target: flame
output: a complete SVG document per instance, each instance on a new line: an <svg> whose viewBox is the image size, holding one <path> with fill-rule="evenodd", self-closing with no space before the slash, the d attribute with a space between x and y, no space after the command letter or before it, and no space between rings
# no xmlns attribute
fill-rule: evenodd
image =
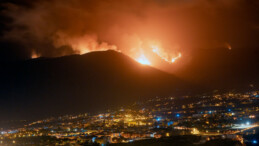
<svg viewBox="0 0 259 146"><path fill-rule="evenodd" d="M171 62L173 63L182 56L180 52L177 57L172 58Z"/></svg>
<svg viewBox="0 0 259 146"><path fill-rule="evenodd" d="M229 43L225 43L225 46L230 50L232 50L232 48L230 44Z"/></svg>
<svg viewBox="0 0 259 146"><path fill-rule="evenodd" d="M99 42L97 36L93 35L86 35L74 37L67 36L66 34L59 32L57 32L57 38L54 43L55 47L67 46L66 45L73 47L72 48L76 53L81 55L87 53L94 51L101 51L112 50L119 51L116 45L111 45L106 42Z"/></svg>
<svg viewBox="0 0 259 146"><path fill-rule="evenodd" d="M116 51L121 52L129 56L138 62L145 65L152 65L151 62L155 62L156 61L153 57L152 52L156 54L160 58L166 62L170 63L174 63L175 61L181 57L181 53L178 54L178 56L174 56L173 54L169 53L162 47L161 46L159 41L155 40L144 39L134 35L135 36L125 36L125 44L124 46L128 49L121 50L117 49L117 45L110 44L106 42L100 41L96 35L90 35L74 36L72 37L60 32L57 33L57 38L54 43L55 47L67 46L71 46L72 49L78 54L83 54L88 53L94 51L99 51L112 50ZM36 53L33 57L38 57ZM124 47L118 46L122 49ZM172 47L178 49L178 47Z"/></svg>
<svg viewBox="0 0 259 146"><path fill-rule="evenodd" d="M228 46L227 46L230 51L232 48L228 43Z"/></svg>
<svg viewBox="0 0 259 146"><path fill-rule="evenodd" d="M144 54L141 54L139 58L136 59L136 61L144 65L151 65L150 61L148 60Z"/></svg>
<svg viewBox="0 0 259 146"><path fill-rule="evenodd" d="M39 58L41 56L39 54L34 51L32 51L31 57L32 59Z"/></svg>
<svg viewBox="0 0 259 146"><path fill-rule="evenodd" d="M80 55L94 51L101 51L114 50L120 52L115 45L110 45L107 43L103 42L99 44L95 42L88 44L90 43L79 42L81 43L78 43L76 47L73 48L77 48L75 50L79 52Z"/></svg>
<svg viewBox="0 0 259 146"><path fill-rule="evenodd" d="M182 54L181 56L181 53L177 54L179 55L175 57L169 57L171 56L162 49L157 46L153 45L150 47L152 48L152 52L159 56L160 58L169 63L174 63L177 59L181 58Z"/></svg>

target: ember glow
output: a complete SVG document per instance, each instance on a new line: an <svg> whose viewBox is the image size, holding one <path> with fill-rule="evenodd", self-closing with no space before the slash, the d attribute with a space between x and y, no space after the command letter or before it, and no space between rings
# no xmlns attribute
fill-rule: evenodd
<svg viewBox="0 0 259 146"><path fill-rule="evenodd" d="M39 58L41 56L39 54L34 51L32 51L31 58L34 59Z"/></svg>
<svg viewBox="0 0 259 146"><path fill-rule="evenodd" d="M151 65L150 61L146 58L144 54L140 54L142 55L140 57L136 59L139 63L146 65Z"/></svg>
<svg viewBox="0 0 259 146"><path fill-rule="evenodd" d="M99 51L114 50L119 51L116 45L111 45L105 42L98 42L97 37L93 35L85 35L78 37L70 37L62 33L57 33L57 38L54 42L55 47L70 46L73 50L75 54L80 54L80 55L94 51Z"/></svg>
<svg viewBox="0 0 259 146"><path fill-rule="evenodd" d="M167 53L161 49L157 46L151 46L153 53L155 53L157 55L163 60L169 63L173 63L178 59L181 57L181 53L177 54L179 55L175 57L170 57L170 54Z"/></svg>
<svg viewBox="0 0 259 146"><path fill-rule="evenodd" d="M127 38L128 41L130 39L135 40L132 44L128 43L129 44L125 43L125 46L130 49L121 49L123 50L118 49L117 45L108 43L106 42L99 42L96 36L92 36L86 35L82 37L78 37L72 38L65 36L67 35L60 34L59 35L58 39L56 39L55 44L56 47L60 47L66 45L71 46L74 51L75 54L78 54L83 55L83 54L95 51L101 51L112 50L120 52L130 57L138 62L142 64L147 65L153 66L159 68L159 66L156 66L152 63L157 61L154 57L154 56L158 56L158 60L159 59L170 64L176 62L174 61L178 59L181 57L181 53L179 53L179 47L166 48L166 50L162 45L159 40L148 39L144 39L137 36L132 36ZM35 51L34 54L36 54ZM177 54L179 55L174 55Z"/></svg>
<svg viewBox="0 0 259 146"><path fill-rule="evenodd" d="M180 52L177 57L172 58L171 62L173 63L182 56Z"/></svg>
<svg viewBox="0 0 259 146"><path fill-rule="evenodd" d="M227 49L232 50L232 48L230 44L228 43L224 44L226 45Z"/></svg>
<svg viewBox="0 0 259 146"><path fill-rule="evenodd" d="M161 45L149 45L154 43L146 43L148 44L147 46L149 47L145 47L145 45L141 45L140 49L139 47L139 52L135 50L134 53L129 53L125 54L135 59L138 62L142 64L154 66L152 63L154 61L156 61L151 57L154 57L154 55L150 55L150 52L154 54L160 58L158 59L162 59L161 60L170 64L173 63L182 56L180 52L176 57L175 53L170 53L164 50L166 49L163 48L159 46ZM135 57L136 55L134 54L140 54L139 56Z"/></svg>

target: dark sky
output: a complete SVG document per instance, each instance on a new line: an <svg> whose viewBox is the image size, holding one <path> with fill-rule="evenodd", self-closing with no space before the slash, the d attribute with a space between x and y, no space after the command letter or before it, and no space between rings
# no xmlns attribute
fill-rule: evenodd
<svg viewBox="0 0 259 146"><path fill-rule="evenodd" d="M108 49L119 50L133 58L137 57L142 53L148 53L150 49L149 44L154 42L163 47L163 51L171 56L175 56L180 51L183 55L188 54L191 50L199 48L211 49L212 48L228 48L230 45L233 49L238 48L259 48L259 2L256 0L177 0L103 0L98 1L88 0L36 0L32 1L28 0L23 1L15 0L5 0L1 2L0 23L0 44L1 60L29 58L34 54L45 57L51 57L67 55L77 53L83 53L95 50L104 50Z"/></svg>

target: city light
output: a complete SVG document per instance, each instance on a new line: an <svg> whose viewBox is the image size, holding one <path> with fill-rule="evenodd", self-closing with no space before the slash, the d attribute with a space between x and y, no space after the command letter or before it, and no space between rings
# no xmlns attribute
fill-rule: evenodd
<svg viewBox="0 0 259 146"><path fill-rule="evenodd" d="M169 137L171 135L168 133L166 133L166 136Z"/></svg>
<svg viewBox="0 0 259 146"><path fill-rule="evenodd" d="M158 121L161 121L161 117L158 117L157 116L156 121L160 122Z"/></svg>
<svg viewBox="0 0 259 146"><path fill-rule="evenodd" d="M173 124L175 122L171 121L166 124L169 126Z"/></svg>
<svg viewBox="0 0 259 146"><path fill-rule="evenodd" d="M257 123L247 120L247 117L251 117L251 113L255 113L257 109L253 106L256 104L251 104L251 107L242 109L243 105L234 95L230 97L223 94L215 97L213 96L201 97L189 104L188 105L174 104L177 100L177 98L171 99L171 97L155 97L148 101L144 101L139 108L132 106L115 110L111 110L104 113L94 114L92 115L86 114L63 116L56 118L51 118L32 122L22 128L2 131L0 137L2 143L6 143L5 139L10 139L10 143L14 142L19 143L15 138L26 138L46 136L49 136L61 142L58 144L67 143L78 143L72 140L78 138L89 141L91 144L98 143L101 145L108 142L111 143L122 143L132 142L136 140L140 140L152 138L161 138L165 137L169 138L175 136L170 133L180 133L188 135L201 135L208 136L208 140L211 139L210 135L220 135L225 134L221 139L226 139L237 140L243 143L243 139L239 134L244 131L258 127ZM211 104L211 101L224 103L221 100L236 100L231 111L237 111L234 113L224 109L227 104L218 104L217 109L212 109L215 104ZM241 98L240 100L252 101L253 96L246 96L245 98ZM227 123L221 122L220 121L230 120L234 122ZM251 112L237 112L240 110L248 110ZM213 117L217 117L217 120L209 120ZM256 140L250 142L257 144ZM217 129L212 131L211 128ZM252 133L256 133L254 129ZM221 96L220 100L217 99ZM240 123L239 121L244 121Z"/></svg>
<svg viewBox="0 0 259 146"><path fill-rule="evenodd" d="M96 139L96 137L93 137L92 139L92 143L94 143Z"/></svg>

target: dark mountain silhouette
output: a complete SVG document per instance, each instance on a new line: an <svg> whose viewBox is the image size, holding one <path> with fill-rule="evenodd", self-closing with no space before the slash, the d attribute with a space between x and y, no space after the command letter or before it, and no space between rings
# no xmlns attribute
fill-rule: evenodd
<svg viewBox="0 0 259 146"><path fill-rule="evenodd" d="M0 95L2 100L0 104L0 115L2 119L32 119L57 115L87 112L95 112L132 103L139 100L144 100L149 97L160 96L173 96L183 93L187 95L191 88L190 84L177 78L171 74L163 72L152 67L139 64L129 57L114 51L104 51L102 52L94 52L83 55L75 55L56 58L42 58L17 62L10 64L1 66L0 89L1 87Z"/></svg>

